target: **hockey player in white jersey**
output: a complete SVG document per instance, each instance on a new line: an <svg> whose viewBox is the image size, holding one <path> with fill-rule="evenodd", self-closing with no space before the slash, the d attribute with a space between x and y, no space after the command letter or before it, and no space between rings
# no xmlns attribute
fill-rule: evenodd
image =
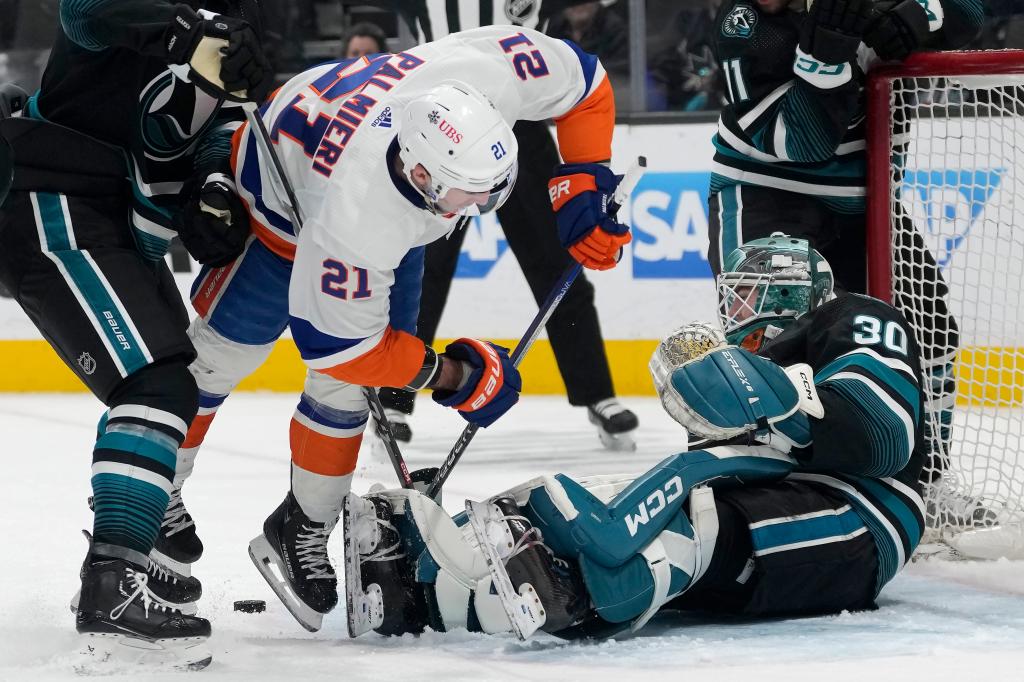
<svg viewBox="0 0 1024 682"><path fill-rule="evenodd" d="M200 389L200 411L179 454L179 474L189 470L211 420L228 393L266 358L275 340L288 326L308 369L306 385L290 425L291 490L250 546L250 555L273 588L304 627L314 631L337 602L336 576L325 547L349 488L368 412L361 385L433 390L433 399L483 427L494 422L517 401L522 382L505 349L476 339L460 338L439 355L413 336L424 245L452 232L460 218L500 207L516 179L517 144L511 126L517 119L555 119L563 161L550 182L562 243L586 267L614 267L619 248L630 240L628 228L607 215L607 201L619 180L607 166L615 115L611 87L597 58L568 43L520 27L488 27L456 34L405 52L319 65L295 77L278 90L260 112L297 197L304 225L292 224L270 160L261 156L254 132L246 125L234 136L234 180L250 214L254 234L241 257L225 267L203 269L193 288L193 304L199 315L189 331L200 356L193 367Z"/></svg>

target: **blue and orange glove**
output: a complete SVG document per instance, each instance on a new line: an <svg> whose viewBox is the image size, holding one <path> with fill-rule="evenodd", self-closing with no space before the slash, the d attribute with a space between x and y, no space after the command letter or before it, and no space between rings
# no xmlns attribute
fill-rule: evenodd
<svg viewBox="0 0 1024 682"><path fill-rule="evenodd" d="M562 164L548 183L550 197L556 216L560 241L577 261L589 269L606 270L616 266L619 250L631 241L630 227L616 221L609 211L613 192L622 178L603 165L594 163Z"/></svg>
<svg viewBox="0 0 1024 682"><path fill-rule="evenodd" d="M457 391L434 389L432 396L436 403L458 410L464 419L481 427L486 427L492 424L518 401L522 386L521 376L512 363L506 348L476 339L461 338L446 346L443 356L449 361L458 361L466 364L469 374Z"/></svg>

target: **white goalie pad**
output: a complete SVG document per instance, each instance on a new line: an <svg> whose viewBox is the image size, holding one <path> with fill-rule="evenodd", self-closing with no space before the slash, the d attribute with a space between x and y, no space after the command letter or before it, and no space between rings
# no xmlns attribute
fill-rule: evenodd
<svg viewBox="0 0 1024 682"><path fill-rule="evenodd" d="M499 598L491 588L491 576L484 556L470 526L459 527L444 509L437 505L434 500L415 490L398 489L379 492L390 501L396 514L402 513L412 520L428 553L438 569L434 581L435 596L439 616L446 630L468 627L471 595L475 616L484 632L493 634L510 632L512 629Z"/></svg>
<svg viewBox="0 0 1024 682"><path fill-rule="evenodd" d="M486 560L492 583L497 593L513 631L520 640L525 640L543 626L546 620L546 613L538 595L530 583L523 583L516 591L505 568L504 557L500 550L511 549L514 545L508 526L502 519L502 513L494 504L466 501L466 511L480 548Z"/></svg>

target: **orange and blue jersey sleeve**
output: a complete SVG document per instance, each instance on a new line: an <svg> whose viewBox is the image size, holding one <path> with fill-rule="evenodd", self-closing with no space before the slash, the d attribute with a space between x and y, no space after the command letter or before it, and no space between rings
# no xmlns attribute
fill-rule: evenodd
<svg viewBox="0 0 1024 682"><path fill-rule="evenodd" d="M559 150L566 163L600 162L611 159L611 143L615 121L615 103L611 84L597 57L584 51L571 41L563 41L577 56L584 79L585 88L576 105L567 113L555 119Z"/></svg>

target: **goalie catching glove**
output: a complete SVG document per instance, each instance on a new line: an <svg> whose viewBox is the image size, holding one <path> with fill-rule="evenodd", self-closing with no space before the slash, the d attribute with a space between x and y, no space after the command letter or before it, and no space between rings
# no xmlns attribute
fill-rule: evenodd
<svg viewBox="0 0 1024 682"><path fill-rule="evenodd" d="M204 266L221 267L235 260L242 252L250 232L248 212L237 195L234 182L224 174L216 173L208 176L198 191L193 194L178 218L176 226L178 235L189 254Z"/></svg>
<svg viewBox="0 0 1024 682"><path fill-rule="evenodd" d="M180 5L165 34L165 40L168 62L173 65L187 65L189 81L211 96L236 101L263 101L273 82L273 70L264 52L257 33L248 21L202 10L197 13L186 5Z"/></svg>
<svg viewBox="0 0 1024 682"><path fill-rule="evenodd" d="M734 346L724 346L716 349L673 370L666 383L657 387L663 404L670 415L694 436L714 441L724 441L748 434L751 441L769 445L782 452L809 446L812 441L809 417L823 418L824 410L818 398L811 368L803 363L784 369L771 361Z"/></svg>
<svg viewBox="0 0 1024 682"><path fill-rule="evenodd" d="M439 404L456 409L467 421L484 428L492 424L518 401L522 386L520 374L512 363L507 349L488 342L467 338L461 338L447 346L440 359L446 362L454 361L462 365L462 379L454 390L434 389L432 398Z"/></svg>
<svg viewBox="0 0 1024 682"><path fill-rule="evenodd" d="M560 241L573 258L589 269L606 270L615 267L620 249L631 241L630 227L615 220L612 196L622 177L616 175L606 166L596 163L562 164L548 183L550 197L556 216Z"/></svg>

